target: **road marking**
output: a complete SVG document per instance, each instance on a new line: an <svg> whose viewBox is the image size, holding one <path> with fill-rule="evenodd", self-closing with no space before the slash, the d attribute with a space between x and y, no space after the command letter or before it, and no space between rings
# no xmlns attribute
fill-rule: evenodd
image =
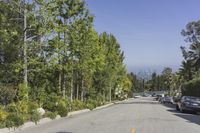
<svg viewBox="0 0 200 133"><path fill-rule="evenodd" d="M131 128L131 132L129 133L134 133L134 128Z"/></svg>

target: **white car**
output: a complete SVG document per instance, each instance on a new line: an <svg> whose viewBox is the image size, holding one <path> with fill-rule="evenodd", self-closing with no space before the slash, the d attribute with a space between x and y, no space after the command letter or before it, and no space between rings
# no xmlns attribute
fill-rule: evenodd
<svg viewBox="0 0 200 133"><path fill-rule="evenodd" d="M161 100L161 103L165 104L166 103L173 104L174 102L173 103L173 98L168 96L165 96L167 97L163 97Z"/></svg>

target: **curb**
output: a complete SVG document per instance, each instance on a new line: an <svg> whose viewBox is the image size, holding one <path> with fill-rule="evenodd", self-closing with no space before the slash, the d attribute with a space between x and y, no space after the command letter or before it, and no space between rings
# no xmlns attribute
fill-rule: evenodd
<svg viewBox="0 0 200 133"><path fill-rule="evenodd" d="M0 133L12 133L22 130L27 129L25 128L36 127L38 125L44 124L54 120L50 119L51 118L42 118L42 120L41 118L37 124L36 124L33 122L27 122L23 124L23 125L18 128L6 128L0 129ZM57 117L59 117L58 115Z"/></svg>
<svg viewBox="0 0 200 133"><path fill-rule="evenodd" d="M80 114L88 112L90 112L90 110L88 109L82 109L84 110L72 111L74 112L69 112L67 117Z"/></svg>
<svg viewBox="0 0 200 133"><path fill-rule="evenodd" d="M98 110L109 107L110 106L114 105L114 103L110 103L102 106L97 107L94 109L92 110Z"/></svg>
<svg viewBox="0 0 200 133"><path fill-rule="evenodd" d="M0 129L0 133L12 133L22 130L27 129L25 128L36 127L38 125L44 124L49 122L53 121L52 119L48 118L42 118L42 120L41 118L37 124L36 124L33 122L27 122L23 124L25 125L23 125L18 128L9 128L11 129L7 128L4 128ZM71 116L72 116L85 113L92 111L103 109L113 105L116 104L126 101L130 100L131 99L126 99L122 101L118 101L110 103L109 103L105 105L97 107L96 108L92 110L88 109L79 110L77 111L69 112L67 116L65 117L67 118ZM58 114L57 117L53 120L57 120L61 118Z"/></svg>

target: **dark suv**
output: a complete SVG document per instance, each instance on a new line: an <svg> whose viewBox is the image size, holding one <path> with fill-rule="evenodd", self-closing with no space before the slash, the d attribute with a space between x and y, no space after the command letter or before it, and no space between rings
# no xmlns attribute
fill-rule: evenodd
<svg viewBox="0 0 200 133"><path fill-rule="evenodd" d="M187 96L183 96L182 98L178 100L176 106L176 110L183 112L185 111L189 111L196 112L194 113L200 112L200 99L199 97Z"/></svg>

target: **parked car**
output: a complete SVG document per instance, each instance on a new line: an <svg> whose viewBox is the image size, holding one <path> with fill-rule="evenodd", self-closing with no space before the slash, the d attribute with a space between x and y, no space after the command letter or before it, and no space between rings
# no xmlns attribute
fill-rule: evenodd
<svg viewBox="0 0 200 133"><path fill-rule="evenodd" d="M164 97L159 101L164 104L166 103L173 104L173 98L168 96Z"/></svg>
<svg viewBox="0 0 200 133"><path fill-rule="evenodd" d="M157 97L155 98L158 102L160 98L164 97L164 95L163 94L159 94L155 96Z"/></svg>
<svg viewBox="0 0 200 133"><path fill-rule="evenodd" d="M164 98L165 97L160 97L158 100L161 104L162 102Z"/></svg>
<svg viewBox="0 0 200 133"><path fill-rule="evenodd" d="M187 111L191 111L196 113L200 112L200 97L187 96L183 96L177 103L176 106L176 110L179 111L183 112Z"/></svg>
<svg viewBox="0 0 200 133"><path fill-rule="evenodd" d="M154 93L150 96L155 97L156 97L156 95L158 94Z"/></svg>

